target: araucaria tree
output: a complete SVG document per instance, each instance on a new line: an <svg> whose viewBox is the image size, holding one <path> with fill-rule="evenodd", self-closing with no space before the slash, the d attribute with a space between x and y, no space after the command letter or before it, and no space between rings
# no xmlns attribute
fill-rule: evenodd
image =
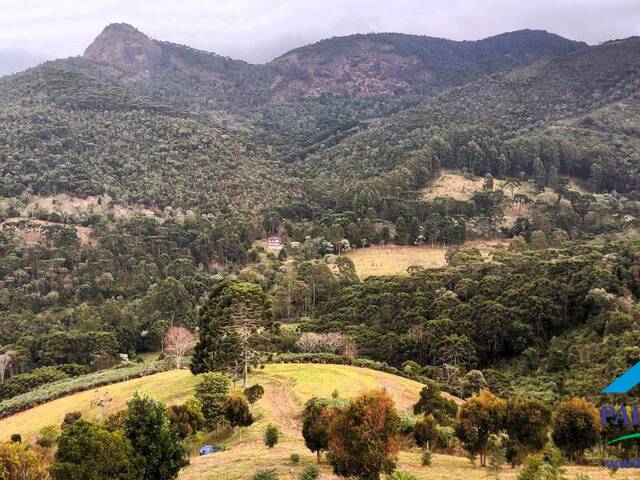
<svg viewBox="0 0 640 480"><path fill-rule="evenodd" d="M226 371L243 377L243 387L247 389L249 368L256 362L257 358L254 346L256 337L260 330L271 325L273 314L270 302L260 286L255 284L244 282L230 283L226 282L217 287L211 294L210 299L200 310L200 337L195 349L191 365L192 372L196 374L211 371Z"/></svg>
<svg viewBox="0 0 640 480"><path fill-rule="evenodd" d="M506 402L485 389L480 394L472 396L460 409L456 422L455 428L456 436L462 441L465 448L469 453L479 456L481 466L486 466L486 460L490 445L490 435L499 433L503 428L506 411Z"/></svg>
<svg viewBox="0 0 640 480"><path fill-rule="evenodd" d="M381 473L390 473L395 469L399 447L399 429L400 421L392 399L384 390L376 390L365 393L354 399L346 406L337 412L329 431L329 459L335 474L344 477L353 477L363 480L378 480Z"/></svg>

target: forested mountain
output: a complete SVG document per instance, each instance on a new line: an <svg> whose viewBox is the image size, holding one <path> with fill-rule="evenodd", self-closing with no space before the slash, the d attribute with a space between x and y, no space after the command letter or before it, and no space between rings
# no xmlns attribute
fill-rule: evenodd
<svg viewBox="0 0 640 480"><path fill-rule="evenodd" d="M435 136L442 166L464 168L477 174L510 175L533 174L533 160L538 156L547 172L552 166L564 173L595 180L598 189L625 191L637 190L638 158L636 124L637 99L640 94L640 39L634 38L610 42L500 74L491 75L424 100L417 106L403 110L390 118L379 121L331 148L310 157L301 165L315 174L335 176L339 179L377 175L416 155L425 148L432 147ZM624 112L624 122L618 122L622 108Z"/></svg>
<svg viewBox="0 0 640 480"><path fill-rule="evenodd" d="M101 76L128 86L157 100L198 112L224 111L236 114L235 122L249 121L267 135L265 141L281 147L280 152L289 158L304 155L306 150L321 142L333 142L366 119L383 116L415 103L423 96L491 74L546 58L585 48L585 44L568 40L546 32L525 30L471 42L459 42L423 36L396 34L372 34L333 38L291 51L264 65L254 65L180 45L153 40L127 24L112 24L107 27L86 50L82 57L56 62L59 67L78 69L88 74Z"/></svg>

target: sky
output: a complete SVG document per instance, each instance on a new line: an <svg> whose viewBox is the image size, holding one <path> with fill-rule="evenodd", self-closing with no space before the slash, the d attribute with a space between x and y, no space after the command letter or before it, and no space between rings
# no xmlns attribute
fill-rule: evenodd
<svg viewBox="0 0 640 480"><path fill-rule="evenodd" d="M129 23L153 38L182 44L255 63L263 63L293 48L325 38L353 33L394 32L421 34L458 40L474 40L505 32L526 28L547 30L575 40L581 40L591 44L640 34L640 0L227 0L0 0L0 74L29 66L43 60L80 55L107 24L115 22Z"/></svg>

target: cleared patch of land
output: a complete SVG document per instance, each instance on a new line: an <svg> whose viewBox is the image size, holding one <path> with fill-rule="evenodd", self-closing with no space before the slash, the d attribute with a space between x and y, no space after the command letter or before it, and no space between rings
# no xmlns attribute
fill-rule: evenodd
<svg viewBox="0 0 640 480"><path fill-rule="evenodd" d="M427 268L437 268L446 265L444 247L406 246L387 245L383 246L374 246L367 248L361 248L353 250L347 254L355 264L357 274L361 280L371 276L399 274L405 274L409 266L421 266Z"/></svg>

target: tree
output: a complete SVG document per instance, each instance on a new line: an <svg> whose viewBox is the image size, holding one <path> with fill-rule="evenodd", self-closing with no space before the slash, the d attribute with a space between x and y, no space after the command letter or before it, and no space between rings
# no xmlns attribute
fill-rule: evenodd
<svg viewBox="0 0 640 480"><path fill-rule="evenodd" d="M542 450L547 440L551 419L551 411L538 400L528 400L520 396L516 396L508 398L505 419L505 429L509 436L507 448L507 460L514 466L520 463L528 454L537 452Z"/></svg>
<svg viewBox="0 0 640 480"><path fill-rule="evenodd" d="M176 478L180 469L188 464L187 451L181 444L177 431L171 428L169 416L163 403L143 394L136 392L133 397L127 404L127 408L124 414L123 429L126 436L130 441L134 451L140 460L140 479L149 480L170 480Z"/></svg>
<svg viewBox="0 0 640 480"><path fill-rule="evenodd" d="M458 437L463 443L465 448L469 453L479 455L481 466L486 466L486 459L490 444L489 440L492 434L498 434L503 427L506 407L506 402L485 390L479 394L472 397L461 407L456 420L455 430Z"/></svg>
<svg viewBox="0 0 640 480"><path fill-rule="evenodd" d="M110 431L91 422L79 419L65 428L59 440L54 462L51 468L51 474L54 480L138 480L140 474L137 470L137 457L129 440L119 431Z"/></svg>
<svg viewBox="0 0 640 480"><path fill-rule="evenodd" d="M401 245L407 244L409 239L409 230L405 219L401 216L396 219L395 223L396 237L396 242Z"/></svg>
<svg viewBox="0 0 640 480"><path fill-rule="evenodd" d="M192 373L202 373L210 371L225 371L242 375L244 389L248 386L248 368L257 361L254 345L258 331L271 326L273 313L269 299L258 285L245 282L227 282L213 290L207 302L201 309L199 322L200 326L200 337L194 351L191 366Z"/></svg>
<svg viewBox="0 0 640 480"><path fill-rule="evenodd" d="M278 426L270 422L265 428L264 439L264 443L267 447L271 449L278 443L279 439L279 430Z"/></svg>
<svg viewBox="0 0 640 480"><path fill-rule="evenodd" d="M257 402L263 396L265 391L263 387L259 384L255 384L243 390L246 398L249 404L253 404Z"/></svg>
<svg viewBox="0 0 640 480"><path fill-rule="evenodd" d="M416 415L420 414L433 415L438 424L445 425L450 424L452 418L456 415L458 408L456 404L451 400L447 399L442 396L440 387L435 381L427 381L420 393L419 401L413 407L413 411Z"/></svg>
<svg viewBox="0 0 640 480"><path fill-rule="evenodd" d="M438 436L438 425L433 416L434 415L425 415L415 424L414 431L414 437L418 446L430 450L431 445L435 442Z"/></svg>
<svg viewBox="0 0 640 480"><path fill-rule="evenodd" d="M348 405L338 411L331 424L329 432L329 459L335 474L344 477L354 477L365 480L378 480L381 473L390 473L395 469L399 447L399 429L400 421L392 399L384 390L376 390L364 393L350 401Z"/></svg>
<svg viewBox="0 0 640 480"><path fill-rule="evenodd" d="M269 300L260 286L252 283L242 282L231 286L233 298L231 306L231 312L232 328L238 336L240 343L240 363L243 381L243 388L248 388L248 377L249 367L255 363L257 354L253 346L255 336L260 328L267 326L272 318L272 312Z"/></svg>
<svg viewBox="0 0 640 480"><path fill-rule="evenodd" d="M173 327L175 322L179 319L184 317L190 311L189 295L182 283L172 277L168 277L151 286L145 297L145 304L149 312L157 312L160 319L166 321L169 328ZM165 344L162 344L163 349Z"/></svg>
<svg viewBox="0 0 640 480"><path fill-rule="evenodd" d="M12 443L2 442L0 445L0 478L8 480L47 480L49 477L46 467L46 460L39 455L32 449L19 443Z"/></svg>
<svg viewBox="0 0 640 480"><path fill-rule="evenodd" d="M251 425L254 420L250 410L249 402L242 392L236 391L232 392L227 400L225 407L225 416L229 423L233 427L246 427Z"/></svg>
<svg viewBox="0 0 640 480"><path fill-rule="evenodd" d="M199 375L195 388L195 398L200 402L203 414L207 427L211 429L220 424L224 419L226 403L229 397L231 381L226 375L211 372Z"/></svg>
<svg viewBox="0 0 640 480"><path fill-rule="evenodd" d="M553 416L553 423L552 438L557 447L561 449L570 459L578 459L583 455L585 450L594 446L598 443L600 436L600 421L597 409L585 399L581 397L574 397L558 404Z"/></svg>
<svg viewBox="0 0 640 480"><path fill-rule="evenodd" d="M320 463L320 456L322 451L328 449L329 429L335 413L335 408L333 408L331 400L315 397L313 397L306 402L302 417L303 424L302 427L302 434L307 448L316 453L317 459L317 463Z"/></svg>
<svg viewBox="0 0 640 480"><path fill-rule="evenodd" d="M487 384L482 372L478 370L471 370L465 374L461 381L462 394L464 398L469 398L474 394L478 393L482 390L487 388Z"/></svg>
<svg viewBox="0 0 640 480"><path fill-rule="evenodd" d="M483 187L486 190L493 190L494 186L494 179L491 173L487 173L485 176Z"/></svg>
<svg viewBox="0 0 640 480"><path fill-rule="evenodd" d="M14 350L8 350L0 354L0 383L4 382L7 370L12 366L18 353Z"/></svg>
<svg viewBox="0 0 640 480"><path fill-rule="evenodd" d="M173 361L176 368L180 369L182 365L182 361L186 355L187 351L195 345L195 338L191 332L184 327L171 327L165 335L164 342L166 353Z"/></svg>
<svg viewBox="0 0 640 480"><path fill-rule="evenodd" d="M177 431L182 440L193 435L204 427L205 421L200 402L196 399L190 399L181 404L171 406L168 412L172 428Z"/></svg>

